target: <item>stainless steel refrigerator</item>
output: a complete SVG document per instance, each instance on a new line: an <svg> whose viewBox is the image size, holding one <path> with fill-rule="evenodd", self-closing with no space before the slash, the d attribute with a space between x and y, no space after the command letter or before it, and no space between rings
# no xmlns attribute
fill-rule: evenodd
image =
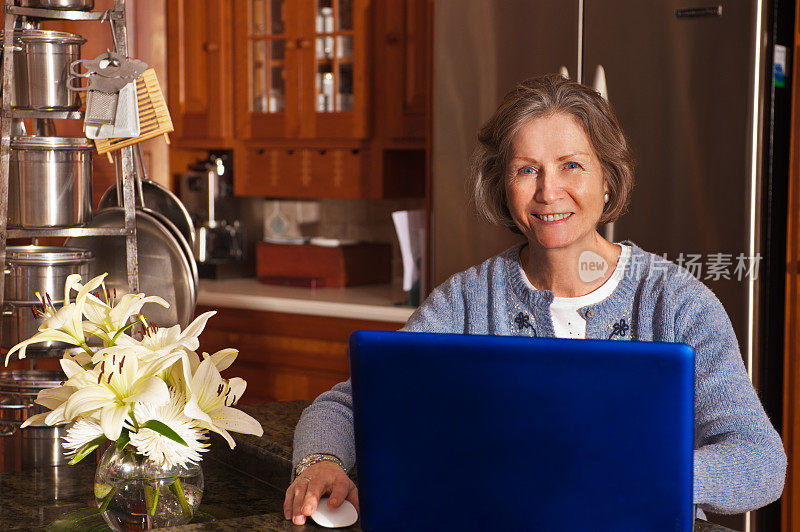
<svg viewBox="0 0 800 532"><path fill-rule="evenodd" d="M558 72L603 91L617 113L638 162L630 211L604 231L616 241L631 240L646 250L663 255L675 262L693 260L694 270L722 301L737 333L744 361L776 427L780 430L786 210L785 200L788 169L789 86L774 83L773 52L777 43L791 49L791 24L794 20L792 2L745 0L434 0L431 191L431 285L436 286L446 278L510 246L517 239L507 230L491 227L479 220L468 207L465 180L477 130L515 83L529 76ZM721 519L740 530L774 530L779 508L775 505L758 516Z"/></svg>

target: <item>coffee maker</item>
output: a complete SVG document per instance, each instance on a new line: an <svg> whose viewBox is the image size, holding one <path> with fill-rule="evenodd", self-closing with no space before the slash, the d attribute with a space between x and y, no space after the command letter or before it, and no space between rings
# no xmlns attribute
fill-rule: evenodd
<svg viewBox="0 0 800 532"><path fill-rule="evenodd" d="M208 157L199 159L188 167L188 171L180 175L179 195L192 216L197 236L194 252L200 277L216 279L254 276L254 245L261 237L263 211L260 201L254 198L238 198L233 195L233 184L232 153L228 151L209 152Z"/></svg>

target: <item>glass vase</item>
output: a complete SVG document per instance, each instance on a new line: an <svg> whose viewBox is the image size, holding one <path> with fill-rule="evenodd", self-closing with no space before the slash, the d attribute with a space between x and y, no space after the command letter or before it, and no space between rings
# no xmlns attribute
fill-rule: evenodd
<svg viewBox="0 0 800 532"><path fill-rule="evenodd" d="M163 466L127 448L121 452L113 443L104 453L97 467L95 479L94 492L96 502L104 519L113 530L143 530L185 524L191 521L201 501L204 483L201 465L189 463L185 466Z"/></svg>

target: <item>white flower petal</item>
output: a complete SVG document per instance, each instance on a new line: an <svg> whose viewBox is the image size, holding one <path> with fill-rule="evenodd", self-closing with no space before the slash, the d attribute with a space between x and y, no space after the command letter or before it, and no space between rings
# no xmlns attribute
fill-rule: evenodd
<svg viewBox="0 0 800 532"><path fill-rule="evenodd" d="M241 410L225 406L221 406L208 413L213 422L217 427L241 433L259 436L263 436L263 426L255 419Z"/></svg>
<svg viewBox="0 0 800 532"><path fill-rule="evenodd" d="M222 382L222 379L219 372L214 364L212 359L208 358L201 362L191 380L190 385L193 394L197 399L198 405L204 410L208 410L213 404L217 403L219 399L216 394L216 390Z"/></svg>
<svg viewBox="0 0 800 532"><path fill-rule="evenodd" d="M244 379L237 377L229 379L228 404L234 404L241 398L245 391L247 383Z"/></svg>
<svg viewBox="0 0 800 532"><path fill-rule="evenodd" d="M102 410L100 416L100 424L106 437L110 440L115 441L119 438L130 408L127 404L120 406L115 401L107 405Z"/></svg>
<svg viewBox="0 0 800 532"><path fill-rule="evenodd" d="M239 350L231 348L227 348L217 352L210 356L218 370L221 372L231 366L237 357ZM207 356L204 352L204 357Z"/></svg>
<svg viewBox="0 0 800 532"><path fill-rule="evenodd" d="M74 360L73 359L63 358L60 362L61 367L68 379L74 377L72 376L83 374L87 371Z"/></svg>
<svg viewBox="0 0 800 532"><path fill-rule="evenodd" d="M52 410L64 403L76 390L76 388L69 386L59 386L54 388L44 389L38 392L35 402L36 403Z"/></svg>
<svg viewBox="0 0 800 532"><path fill-rule="evenodd" d="M205 428L210 430L218 434L224 438L229 445L230 449L235 448L236 444L234 440L230 434L224 429L217 426L212 423L202 423L201 425Z"/></svg>
<svg viewBox="0 0 800 532"><path fill-rule="evenodd" d="M212 423L211 417L204 411L199 407L196 396L191 396L187 402L183 410L184 414L190 418L199 420L206 423Z"/></svg>
<svg viewBox="0 0 800 532"><path fill-rule="evenodd" d="M129 395L123 400L127 403L141 402L146 403L150 403L156 405L162 405L167 403L170 398L169 390L165 382L157 376L153 376L137 382Z"/></svg>
<svg viewBox="0 0 800 532"><path fill-rule="evenodd" d="M216 314L216 311L209 311L202 314L193 320L181 334L182 337L198 337L203 330L208 320L209 319ZM191 349L196 349L196 347Z"/></svg>
<svg viewBox="0 0 800 532"><path fill-rule="evenodd" d="M112 390L104 386L96 385L86 387L78 390L64 403L65 407L64 417L68 420L71 420L78 416L81 416L106 406L110 403L116 403L116 397Z"/></svg>
<svg viewBox="0 0 800 532"><path fill-rule="evenodd" d="M68 422L67 421L64 416L66 402L46 414L45 423L50 426Z"/></svg>
<svg viewBox="0 0 800 532"><path fill-rule="evenodd" d="M21 428L24 428L28 426L48 426L46 419L50 412L46 412L44 413L36 414L29 417L22 423Z"/></svg>
<svg viewBox="0 0 800 532"><path fill-rule="evenodd" d="M62 446L69 451L66 456L68 457L73 456L85 445L95 439L104 434L102 428L95 420L89 419L81 419L74 423L67 429Z"/></svg>

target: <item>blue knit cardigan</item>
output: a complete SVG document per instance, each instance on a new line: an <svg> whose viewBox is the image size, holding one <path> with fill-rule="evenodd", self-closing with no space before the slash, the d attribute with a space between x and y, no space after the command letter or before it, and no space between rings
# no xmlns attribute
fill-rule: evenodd
<svg viewBox="0 0 800 532"><path fill-rule="evenodd" d="M682 268L658 256L646 252L630 242L632 249L631 258L617 287L606 300L580 309L587 323L586 337L596 339L685 342L694 348L696 358L695 407L694 501L700 508L717 513L736 513L758 508L779 498L784 486L786 458L780 437L772 426L747 375L730 321L720 302L708 288ZM453 276L437 288L413 314L403 331L555 337L549 307L555 295L550 291L528 289L518 265L520 244L480 264ZM349 470L355 463L355 452L351 389L349 380L320 395L304 412L294 432L294 466L305 456L312 453L328 453L339 457Z"/></svg>

